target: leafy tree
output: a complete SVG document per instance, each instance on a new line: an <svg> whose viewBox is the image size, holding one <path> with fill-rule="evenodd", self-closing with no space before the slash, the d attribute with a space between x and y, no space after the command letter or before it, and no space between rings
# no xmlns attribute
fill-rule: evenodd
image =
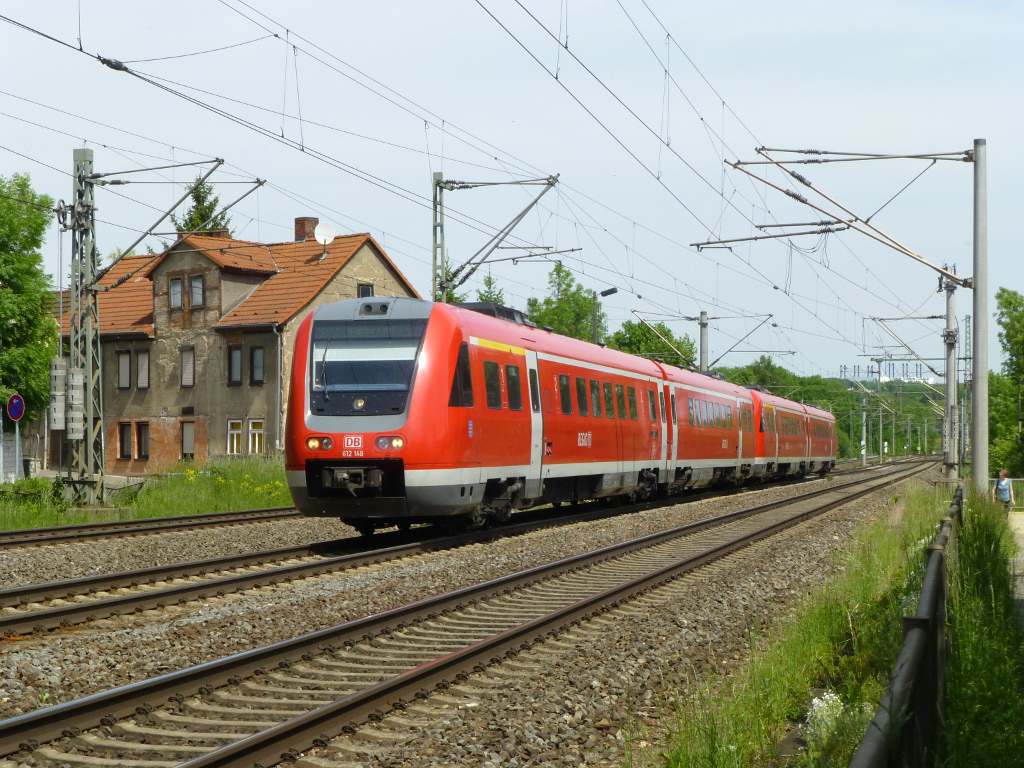
<svg viewBox="0 0 1024 768"><path fill-rule="evenodd" d="M497 286L497 282L490 271L483 281L484 290L477 290L478 301L483 302L490 302L504 306L506 301L503 290Z"/></svg>
<svg viewBox="0 0 1024 768"><path fill-rule="evenodd" d="M582 340L593 340L593 293L587 290L573 278L569 269L557 263L548 277L548 296L541 300L530 298L527 303L527 314L538 326L551 328L554 332ZM604 311L598 311L598 339L603 339L607 332L607 320Z"/></svg>
<svg viewBox="0 0 1024 768"><path fill-rule="evenodd" d="M199 183L192 189L191 196L192 203L180 220L174 214L170 215L177 232L191 232L198 229L202 233L212 232L218 230L226 230L230 233L230 225L231 219L224 213L216 215L220 208L219 197L215 195L212 186L205 182Z"/></svg>
<svg viewBox="0 0 1024 768"><path fill-rule="evenodd" d="M1024 382L1024 296L1015 291L1002 287L996 292L997 311L995 316L1000 329L997 336L1004 352L1002 367L1004 376L990 375L989 394L990 442L990 466L1009 469L1012 476L1021 476L1024 472L1024 436L1022 432L1022 386Z"/></svg>
<svg viewBox="0 0 1024 768"><path fill-rule="evenodd" d="M40 251L46 228L52 217L53 200L49 197L35 193L31 187L29 175L15 174L8 179L0 176L0 346L0 398L5 402L15 392L25 399L27 420L36 417L49 402L49 360L58 353L58 327L52 313L52 284L44 269ZM10 428L11 422L5 418L4 425Z"/></svg>
<svg viewBox="0 0 1024 768"><path fill-rule="evenodd" d="M694 341L687 335L679 338L663 323L654 324L654 330L643 322L625 321L619 330L608 336L608 346L635 355L658 359L672 365L687 367L692 365L697 353ZM674 351L673 347L681 353L682 357Z"/></svg>

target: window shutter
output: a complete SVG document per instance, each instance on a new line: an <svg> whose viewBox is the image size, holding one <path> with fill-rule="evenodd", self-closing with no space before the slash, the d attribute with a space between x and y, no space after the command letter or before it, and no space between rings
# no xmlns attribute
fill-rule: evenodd
<svg viewBox="0 0 1024 768"><path fill-rule="evenodd" d="M149 351L139 351L136 356L137 368L137 388L141 389L145 389L149 387Z"/></svg>
<svg viewBox="0 0 1024 768"><path fill-rule="evenodd" d="M195 357L193 348L181 349L181 386L186 387L194 386L195 382Z"/></svg>

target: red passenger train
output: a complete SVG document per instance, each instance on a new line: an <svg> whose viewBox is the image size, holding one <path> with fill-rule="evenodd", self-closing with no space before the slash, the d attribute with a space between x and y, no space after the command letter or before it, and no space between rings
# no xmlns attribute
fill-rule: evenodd
<svg viewBox="0 0 1024 768"><path fill-rule="evenodd" d="M368 534L376 528L418 522L447 522L466 527L507 520L513 510L551 503L620 496L646 498L706 485L723 486L827 471L834 466L837 446L834 417L828 412L714 378L534 328L518 311L494 305L448 305L401 297L377 297L344 301L317 308L298 328L287 416L285 456L287 478L296 507L308 516L334 516Z"/></svg>

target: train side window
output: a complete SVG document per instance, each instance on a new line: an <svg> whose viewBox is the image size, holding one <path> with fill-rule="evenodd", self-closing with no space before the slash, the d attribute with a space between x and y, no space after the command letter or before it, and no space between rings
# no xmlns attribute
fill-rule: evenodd
<svg viewBox="0 0 1024 768"><path fill-rule="evenodd" d="M487 406L492 409L502 409L502 404L500 374L499 363L491 361L484 361L484 376Z"/></svg>
<svg viewBox="0 0 1024 768"><path fill-rule="evenodd" d="M506 377L506 381L508 392L508 401L509 409L515 411L522 411L522 392L519 367L515 365L505 365Z"/></svg>
<svg viewBox="0 0 1024 768"><path fill-rule="evenodd" d="M691 426L698 426L699 418L697 414L696 409L695 400L692 398L688 398L689 422Z"/></svg>
<svg viewBox="0 0 1024 768"><path fill-rule="evenodd" d="M537 371L534 369L528 369L528 375L532 409L535 413L540 411L540 395Z"/></svg>
<svg viewBox="0 0 1024 768"><path fill-rule="evenodd" d="M617 411L619 419L626 419L626 406L624 386L620 384L615 384L615 391L616 401L617 407Z"/></svg>
<svg viewBox="0 0 1024 768"><path fill-rule="evenodd" d="M559 393L561 405L561 413L568 415L572 415L572 409L570 378L567 374L559 374Z"/></svg>
<svg viewBox="0 0 1024 768"><path fill-rule="evenodd" d="M460 347L457 357L455 371L452 384L449 402L449 407L472 407L474 403L471 376L471 371L468 344L464 341Z"/></svg>
<svg viewBox="0 0 1024 768"><path fill-rule="evenodd" d="M627 387L629 410L629 415L631 420L638 420L638 408L635 388L631 386Z"/></svg>
<svg viewBox="0 0 1024 768"><path fill-rule="evenodd" d="M676 396L673 392L670 397L671 401L671 405L672 419L673 424L677 423Z"/></svg>
<svg viewBox="0 0 1024 768"><path fill-rule="evenodd" d="M721 404L716 402L714 405L715 407L715 426L719 428L724 428L724 410Z"/></svg>
<svg viewBox="0 0 1024 768"><path fill-rule="evenodd" d="M603 385L605 412L606 418L614 418L614 401L612 384L604 381Z"/></svg>
<svg viewBox="0 0 1024 768"><path fill-rule="evenodd" d="M650 420L653 422L657 422L658 418L657 409L657 396L655 390L647 390Z"/></svg>
<svg viewBox="0 0 1024 768"><path fill-rule="evenodd" d="M726 406L726 415L727 421L726 425L728 429L733 429L733 417L732 406Z"/></svg>
<svg viewBox="0 0 1024 768"><path fill-rule="evenodd" d="M582 377L575 377L578 413L582 416L589 416L587 383L586 379Z"/></svg>
<svg viewBox="0 0 1024 768"><path fill-rule="evenodd" d="M706 426L707 421L706 402L702 400L695 400L695 420L697 426Z"/></svg>
<svg viewBox="0 0 1024 768"><path fill-rule="evenodd" d="M599 381L593 380L589 381L592 411L594 416L599 418L602 417L602 407L600 385Z"/></svg>
<svg viewBox="0 0 1024 768"><path fill-rule="evenodd" d="M659 395L661 410L661 419L662 423L667 423L666 400L665 395L663 391L658 393ZM674 401L673 403L673 409L674 407Z"/></svg>

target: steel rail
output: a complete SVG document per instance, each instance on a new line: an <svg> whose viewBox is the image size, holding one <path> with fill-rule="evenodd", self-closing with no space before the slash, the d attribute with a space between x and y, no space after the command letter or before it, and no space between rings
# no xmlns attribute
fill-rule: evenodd
<svg viewBox="0 0 1024 768"><path fill-rule="evenodd" d="M751 514L754 510L742 510L575 556L405 606L200 665L12 718L0 723L0 757L67 735L74 736L77 730L113 723L124 716L152 711L163 700L182 701L185 697L264 672L273 664L285 670L306 655L328 652L347 642L351 643L387 631L390 627L428 620L443 612L462 609L486 597L517 590L558 573L573 570L661 542ZM753 508L758 511L803 502L827 492L842 496L828 503L829 509L894 482L892 475L862 480ZM443 677L451 667L443 661L422 666L423 674ZM526 641L518 630L499 634L508 650ZM922 471L927 467L904 471L900 480ZM595 609L578 606L591 605L589 599L575 605L585 613ZM843 493L857 485L866 486L854 494ZM420 689L431 684L432 677L419 681ZM754 535L761 537L771 534L769 527ZM668 578L658 570L652 580ZM413 679L407 674L398 677L407 682ZM801 518L814 513L802 511ZM452 657L462 658L468 651Z"/></svg>
<svg viewBox="0 0 1024 768"><path fill-rule="evenodd" d="M221 512L213 513L150 518L135 520L100 522L61 526L21 529L0 530L0 548L63 543L93 538L126 536L242 523L294 518L301 516L293 507L273 507L271 508Z"/></svg>
<svg viewBox="0 0 1024 768"><path fill-rule="evenodd" d="M560 631L609 610L650 590L664 585L704 565L797 525L801 522L861 497L877 489L870 487L764 527L751 535L746 535L590 596L550 613L365 689L290 719L278 725L180 764L177 768L251 768L255 765L271 766L297 758L299 752L324 744L325 738L332 738L372 718L377 719L386 714L380 707L384 701L389 711L404 709L407 698L447 684L456 675L500 661L501 656L514 655L545 639L552 631ZM667 538L656 533L651 539ZM913 470L909 476L925 470Z"/></svg>
<svg viewBox="0 0 1024 768"><path fill-rule="evenodd" d="M430 529L416 529L411 532L392 531L380 535L373 540L377 547L367 552L363 538L353 538L296 547L162 566L0 590L0 606L14 607L56 599L68 600L89 593L136 587L176 578L200 578L190 582L56 606L0 615L0 637L15 637L115 616L223 595L280 583L407 557L424 552L522 534L550 525L564 525L609 515L607 511L589 511L584 513L519 523L488 531L471 532L429 541ZM203 579L211 571L235 569L267 564L266 570ZM620 514L667 503L662 500L619 509ZM320 560L289 565L276 565L282 560L320 556ZM340 549L352 548L357 551L328 557L325 552L333 547ZM754 507L762 512L770 506Z"/></svg>

